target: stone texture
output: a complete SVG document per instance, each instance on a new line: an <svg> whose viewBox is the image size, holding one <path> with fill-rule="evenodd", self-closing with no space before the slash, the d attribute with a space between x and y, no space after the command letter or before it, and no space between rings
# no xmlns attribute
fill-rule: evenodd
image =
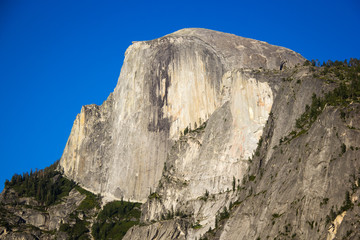
<svg viewBox="0 0 360 240"><path fill-rule="evenodd" d="M49 220L46 226L48 230L52 230L59 229L61 223L66 222L69 215L74 212L74 211L81 203L85 198L86 196L80 194L77 190L73 189L69 194L69 196L64 199L61 203L55 205L48 208L47 211L49 214Z"/></svg>
<svg viewBox="0 0 360 240"><path fill-rule="evenodd" d="M260 156L254 159L251 171L247 174L256 176L256 181L246 183L239 199L240 204L226 223L222 232L218 234L217 239L270 239L355 239L359 237L358 225L360 209L358 202L359 193L358 182L360 165L358 160L360 155L359 150L360 136L358 130L360 126L359 118L360 110L360 104L350 105L347 111L351 109L349 116L345 119L341 119L340 115L341 107L327 106L316 122L312 126L308 132L287 143L279 144L278 135L288 136L295 121L287 115L300 115L293 112L292 108L300 104L304 107L303 95L299 94L306 92L309 100L311 93L327 88L326 84L322 81L311 79L312 89L307 90L309 83L304 76L302 84L298 84L295 96L288 90L274 100L273 115L264 131L264 135L267 143L263 146ZM332 211L337 212L345 205L346 197L346 192L350 192L350 199L355 206L348 211L339 212L334 222L327 221ZM341 147L342 143L348 146L346 152L342 152ZM282 123L284 118L289 121L286 125ZM293 100L287 103L290 96L294 96ZM326 86L321 86L322 82Z"/></svg>
<svg viewBox="0 0 360 240"><path fill-rule="evenodd" d="M2 224L6 222L6 224L3 230L0 229L0 239L40 239L54 239L55 235L49 234L49 231L54 231L59 230L61 223L69 223L69 217L85 198L85 196L79 193L77 190L73 189L69 194L69 196L64 197L59 203L46 208L42 206L33 198L27 197L19 198L17 193L12 189L6 189L1 195L0 202L2 211L7 211L0 215L0 221ZM28 229L30 225L32 228Z"/></svg>
<svg viewBox="0 0 360 240"><path fill-rule="evenodd" d="M187 233L189 229L188 223L183 220L179 219L177 220L165 221L156 223L148 226L136 226L130 229L124 237L123 240L133 240L152 239L163 240L174 239L183 240L187 239Z"/></svg>
<svg viewBox="0 0 360 240"><path fill-rule="evenodd" d="M101 194L106 201L118 198L143 201L141 223L128 231L124 239L223 239L359 239L360 193L360 151L360 103L351 102L348 106L327 106L308 130L291 140L284 140L295 128L296 121L310 103L314 93L319 96L335 87L334 81L315 77L316 68L299 66L304 60L300 55L290 50L254 40L203 29L184 29L159 39L145 42L136 42L127 50L123 67L115 90L101 106L91 105L83 107L76 119L60 163L63 173L91 191ZM48 213L11 207L18 204L39 205L34 199L20 198L11 190L0 195L0 202L6 205L0 216L13 225L23 225L28 222L43 229L56 229L59 225L83 199L79 192L73 191L65 202L47 209ZM19 234L16 227L11 233L7 233L7 228L0 228L0 239L39 236L38 232L30 231ZM287 68L279 71L280 64L286 60ZM66 239L67 235L57 234L53 237ZM96 212L92 212L92 219L96 218ZM78 211L78 218L84 215Z"/></svg>
<svg viewBox="0 0 360 240"><path fill-rule="evenodd" d="M244 70L238 70L225 74L222 88L224 104L212 114L206 124L180 138L173 146L166 161L163 176L156 191L160 198L152 198L143 205L143 221L148 222L161 219L169 213L180 213L193 216L190 220L192 224L199 222L202 227L188 234L188 239L196 239L215 226L215 218L224 208L237 201L238 197L233 188L237 189L246 174L260 137L263 133L263 129L266 123L275 98L279 101L285 99L281 87L284 83L283 78L287 78L292 74L292 70L279 72ZM305 99L310 97L312 93L299 89ZM306 80L305 71L300 71L295 76ZM291 110L301 113L297 108ZM294 107L284 102L287 107ZM209 196L204 200L206 192ZM281 130L285 127L278 126ZM299 101L304 99L299 97Z"/></svg>
<svg viewBox="0 0 360 240"><path fill-rule="evenodd" d="M232 125L236 132L231 133L229 145L230 149L225 161L236 161L251 156L272 105L272 91L266 82L259 82L254 79L248 79L238 70L242 68L253 69L278 69L281 62L286 60L289 67L305 61L300 55L290 50L281 47L273 46L263 42L205 29L185 29L155 40L143 42L136 42L128 48L117 86L114 92L102 106L86 105L76 119L63 155L60 162L61 168L65 175L79 183L87 189L111 199L127 199L144 202L151 190L155 189L161 177L163 166L170 149L183 131L188 127L198 126L207 119L228 100L232 103L228 106L236 116ZM220 185L228 184L228 174ZM239 145L237 138L244 138ZM247 123L254 123L247 129Z"/></svg>

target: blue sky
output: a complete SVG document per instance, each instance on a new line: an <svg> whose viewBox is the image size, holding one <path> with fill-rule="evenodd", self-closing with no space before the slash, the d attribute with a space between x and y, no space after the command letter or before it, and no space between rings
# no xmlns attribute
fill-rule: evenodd
<svg viewBox="0 0 360 240"><path fill-rule="evenodd" d="M134 41L154 39L183 28L192 27L208 28L264 41L289 48L301 54L307 59L332 60L341 60L352 57L360 58L360 29L360 4L358 0L329 1L196 1L90 1L72 1L0 0L0 95L2 107L0 113L0 149L1 153L0 190L5 179L10 179L13 174L46 167L61 157L74 120L82 105L91 104L101 104L113 90L117 82L126 48Z"/></svg>

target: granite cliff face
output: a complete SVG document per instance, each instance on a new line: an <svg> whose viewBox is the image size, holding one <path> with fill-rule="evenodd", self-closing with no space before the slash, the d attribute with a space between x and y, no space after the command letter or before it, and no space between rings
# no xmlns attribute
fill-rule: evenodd
<svg viewBox="0 0 360 240"><path fill-rule="evenodd" d="M206 158L218 162L210 169L203 169L202 181L212 175L213 191L217 192L231 185L232 177L241 178L248 165L242 161L248 159L253 153L272 106L273 92L268 82L249 78L238 69L278 69L284 61L289 68L304 61L300 55L290 50L265 43L232 35L204 29L184 29L161 38L144 42L137 42L128 48L117 86L103 106L86 105L76 119L63 155L60 164L65 175L77 182L87 189L113 199L121 198L144 202L151 191L157 187L167 155L185 129L193 129L209 119L214 112L224 106L228 113L228 132L224 135L223 144ZM193 161L200 154L194 145L194 151L185 156L187 163ZM192 174L198 175L198 168L184 169L188 174L188 180L193 178ZM194 192L195 196L199 195L204 189L199 189ZM211 133L204 141L212 138Z"/></svg>
<svg viewBox="0 0 360 240"><path fill-rule="evenodd" d="M109 239L260 239L360 239L360 205L359 201L360 161L360 61L330 63L322 68L313 66L300 55L290 50L263 42L205 29L184 29L155 40L135 43L128 48L117 86L101 106L92 105L84 106L75 121L57 170L64 174L49 171L51 182L67 181L68 188L61 187L56 200L48 201L44 194L23 190L30 182L25 178L15 178L9 183L0 197L0 239L24 238L29 239ZM41 172L34 175L35 180L45 174ZM85 191L67 178L98 196ZM55 188L51 184L47 187L53 192Z"/></svg>

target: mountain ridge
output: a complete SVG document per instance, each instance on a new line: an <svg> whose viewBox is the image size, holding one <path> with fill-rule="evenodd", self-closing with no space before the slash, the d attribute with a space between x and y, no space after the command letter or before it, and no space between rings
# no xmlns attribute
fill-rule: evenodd
<svg viewBox="0 0 360 240"><path fill-rule="evenodd" d="M223 96L222 91L231 87L224 84L231 84L231 70L241 68L280 68L282 55L287 56L289 67L305 60L299 55L295 55L292 51L236 36L203 29L187 29L158 39L132 44L126 52L124 63L116 88L103 107L85 107L76 120L60 163L65 174L86 188L114 199L124 198L144 202L150 190L155 188L160 177L163 165L169 150L182 131L188 127L201 124L200 122L206 121L216 108L220 107L230 96L228 91ZM123 171L124 177L119 176L118 170ZM234 46L244 46L238 51ZM251 144L256 145L257 140L253 139ZM150 181L142 181L143 176ZM266 84L256 88L263 89ZM145 158L151 158L145 162ZM98 146L103 146L98 150Z"/></svg>
<svg viewBox="0 0 360 240"><path fill-rule="evenodd" d="M316 67L293 51L262 42L204 29L184 29L158 39L135 43L128 48L117 86L101 106L85 105L76 119L63 155L57 168L62 174L56 173L49 175L54 183L63 178L77 182L72 184L67 197L61 197L63 202L76 201L72 211L53 217L52 207L34 202L36 208L18 201L21 197L18 184L26 184L26 176L11 180L2 194L1 207L6 210L1 223L9 221L0 231L0 239L8 239L16 236L16 223L29 236L45 239L90 238L100 239L109 236L126 239L331 239L343 237L354 239L360 235L356 229L359 213L359 162L360 64L358 60L329 62L323 66ZM29 218L29 211L39 216L37 221ZM34 191L35 198L45 199L42 193ZM55 221L49 231L47 218ZM31 203L33 196L25 195L27 203ZM38 229L24 228L28 222ZM85 191L80 186L92 192Z"/></svg>

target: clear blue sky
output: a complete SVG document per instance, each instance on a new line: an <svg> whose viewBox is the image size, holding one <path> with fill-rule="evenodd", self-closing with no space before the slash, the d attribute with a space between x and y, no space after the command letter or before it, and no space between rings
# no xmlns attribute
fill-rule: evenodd
<svg viewBox="0 0 360 240"><path fill-rule="evenodd" d="M125 50L134 41L154 39L183 28L190 27L208 28L264 41L289 48L301 54L308 59L331 60L341 60L352 57L360 58L360 4L358 0L328 1L226 1L186 1L104 1L79 0L73 1L0 0L0 78L1 82L0 139L1 162L0 173L0 191L6 178L10 179L13 174L46 167L61 157L74 120L82 105L95 103L100 105L114 89L121 68Z"/></svg>

